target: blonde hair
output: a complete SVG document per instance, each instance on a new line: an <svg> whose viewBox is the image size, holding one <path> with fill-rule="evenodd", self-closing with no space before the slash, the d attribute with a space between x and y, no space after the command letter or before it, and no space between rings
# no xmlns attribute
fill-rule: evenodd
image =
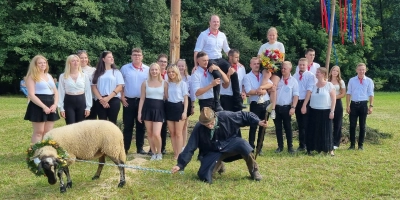
<svg viewBox="0 0 400 200"><path fill-rule="evenodd" d="M341 81L342 81L341 75L341 71L339 66L336 65L332 67L329 73L328 80L330 83L332 80L332 71L337 68L338 70L338 74L336 78L336 80L337 80L339 84L339 88L342 89Z"/></svg>
<svg viewBox="0 0 400 200"><path fill-rule="evenodd" d="M168 80L169 82L180 83L182 80L182 78L179 71L178 67L174 64L167 67ZM176 75L176 76L175 80L170 79L168 71L169 71L172 70Z"/></svg>
<svg viewBox="0 0 400 200"><path fill-rule="evenodd" d="M179 59L176 64L177 66L178 64L178 62L183 62L185 67L184 71L184 75L187 81L188 77L188 74L189 76L187 69L187 64L185 60L186 59Z"/></svg>
<svg viewBox="0 0 400 200"><path fill-rule="evenodd" d="M69 78L71 70L71 64L70 64L73 58L79 59L77 60L80 61L80 60L79 56L78 56L74 54L71 54L73 55L68 56L66 61L64 73L64 77L65 79ZM82 73L82 68L80 64L79 64L78 68L78 72L82 74L83 72Z"/></svg>
<svg viewBox="0 0 400 200"><path fill-rule="evenodd" d="M325 80L326 80L328 72L327 68L323 67L319 67L318 69L317 67L317 71L318 71L323 74L324 74Z"/></svg>
<svg viewBox="0 0 400 200"><path fill-rule="evenodd" d="M151 75L151 68L153 67L157 67L159 71L159 73L157 79L158 81L162 82L163 78L162 80L161 74L161 70L160 66L156 63L152 63L149 67L149 72L148 79L152 80L153 79Z"/></svg>
<svg viewBox="0 0 400 200"><path fill-rule="evenodd" d="M270 27L267 32L267 35L271 32L273 31L277 33L275 34L278 34L278 32L276 28L274 27Z"/></svg>
<svg viewBox="0 0 400 200"><path fill-rule="evenodd" d="M39 82L41 78L40 77L40 72L37 66L37 62L40 58L41 59L45 60L46 64L46 68L44 72L44 73L48 73L49 69L49 66L47 60L44 56L40 55L36 55L35 58L34 56L30 62L28 70L26 77L32 77L32 78L35 82Z"/></svg>
<svg viewBox="0 0 400 200"><path fill-rule="evenodd" d="M364 63L358 63L357 66L357 68L361 66L365 66L366 68L366 64Z"/></svg>
<svg viewBox="0 0 400 200"><path fill-rule="evenodd" d="M300 58L298 62L307 62L308 65L308 61L307 58Z"/></svg>
<svg viewBox="0 0 400 200"><path fill-rule="evenodd" d="M88 54L85 50L81 50L79 51L78 51L76 55L80 58L80 57L82 54L86 54L88 60L88 64L86 65L91 66L90 61L90 59ZM82 66L85 67L87 66Z"/></svg>
<svg viewBox="0 0 400 200"><path fill-rule="evenodd" d="M291 68L292 68L292 63L289 61L284 61L282 64L282 66L286 64Z"/></svg>

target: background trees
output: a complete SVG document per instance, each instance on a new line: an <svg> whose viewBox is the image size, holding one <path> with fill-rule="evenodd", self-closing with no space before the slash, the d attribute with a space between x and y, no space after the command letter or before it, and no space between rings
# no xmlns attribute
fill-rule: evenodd
<svg viewBox="0 0 400 200"><path fill-rule="evenodd" d="M48 58L52 74L58 76L63 70L66 57L80 49L88 50L92 65L96 65L99 53L105 50L112 50L118 67L130 61L130 50L134 47L140 47L144 50L145 62L149 64L155 60L158 53L169 53L169 30L170 0L129 0L125 1L75 0L5 0L0 2L0 94L19 92L18 80L25 75L30 58L39 53ZM317 54L316 61L325 66L325 55L328 37L326 33L321 27L320 5L318 0L291 1L285 0L182 0L181 37L181 57L186 59L189 67L193 67L193 49L199 33L207 28L210 14L218 14L221 19L221 30L226 33L231 48L239 49L241 53L241 62L247 66L251 57L256 55L261 44L266 42L266 32L270 26L276 26L279 32L279 40L285 44L288 59L295 65L300 57L304 57L304 49L314 48ZM380 86L387 90L400 90L396 86L400 81L399 68L400 58L398 58L400 37L400 0L362 0L365 45L348 42L341 46L339 37L334 37L336 53L331 56L331 66L338 60L346 80L355 74L354 68L358 62L366 62L369 69L368 75L374 78Z"/></svg>

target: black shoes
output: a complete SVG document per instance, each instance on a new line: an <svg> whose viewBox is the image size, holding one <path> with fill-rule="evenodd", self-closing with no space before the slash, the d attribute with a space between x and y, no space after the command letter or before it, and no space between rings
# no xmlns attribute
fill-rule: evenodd
<svg viewBox="0 0 400 200"><path fill-rule="evenodd" d="M275 153L281 153L283 150L283 148L278 147L275 151Z"/></svg>
<svg viewBox="0 0 400 200"><path fill-rule="evenodd" d="M251 174L251 178L254 180L258 181L262 180L262 177L258 170L259 169L255 169L254 171L249 174Z"/></svg>
<svg viewBox="0 0 400 200"><path fill-rule="evenodd" d="M360 146L358 146L358 150L364 150L362 145Z"/></svg>
<svg viewBox="0 0 400 200"><path fill-rule="evenodd" d="M288 153L293 154L295 153L295 150L291 147L288 148Z"/></svg>
<svg viewBox="0 0 400 200"><path fill-rule="evenodd" d="M306 151L306 147L299 147L298 146L297 151Z"/></svg>
<svg viewBox="0 0 400 200"><path fill-rule="evenodd" d="M349 150L355 150L355 145L351 145L348 149Z"/></svg>
<svg viewBox="0 0 400 200"><path fill-rule="evenodd" d="M160 153L165 154L167 153L165 149L162 149L162 152Z"/></svg>
<svg viewBox="0 0 400 200"><path fill-rule="evenodd" d="M143 155L148 154L142 149L138 149L137 152L138 154L142 154Z"/></svg>
<svg viewBox="0 0 400 200"><path fill-rule="evenodd" d="M215 101L215 110L216 112L223 111L224 110L220 104L220 102L219 101Z"/></svg>

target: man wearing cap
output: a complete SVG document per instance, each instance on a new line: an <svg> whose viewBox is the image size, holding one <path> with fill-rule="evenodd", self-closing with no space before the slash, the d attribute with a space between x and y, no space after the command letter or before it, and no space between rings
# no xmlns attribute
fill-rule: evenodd
<svg viewBox="0 0 400 200"><path fill-rule="evenodd" d="M195 126L192 132L186 147L183 152L179 155L177 165L172 168L172 173L183 170L190 161L196 149L199 148L202 155L201 164L198 174L201 181L212 183L212 175L217 171L221 174L224 170L223 161L228 162L234 161L243 158L246 162L251 178L258 181L262 179L262 178L258 170L259 169L252 153L253 149L246 140L242 139L239 135L239 131L240 127L252 125L258 125L266 127L268 123L264 120L260 120L254 113L242 111L235 112L227 111L223 111L215 113L210 107L204 107L201 111L199 121Z"/></svg>

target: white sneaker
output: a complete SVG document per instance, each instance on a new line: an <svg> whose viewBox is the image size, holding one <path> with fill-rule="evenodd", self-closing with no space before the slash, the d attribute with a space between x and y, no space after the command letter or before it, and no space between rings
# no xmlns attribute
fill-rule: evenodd
<svg viewBox="0 0 400 200"><path fill-rule="evenodd" d="M273 108L270 115L272 119L275 119L276 118L276 114L274 109Z"/></svg>
<svg viewBox="0 0 400 200"><path fill-rule="evenodd" d="M150 161L158 160L157 159L157 155L155 154L153 154L150 159Z"/></svg>
<svg viewBox="0 0 400 200"><path fill-rule="evenodd" d="M334 151L335 150L338 149L338 146L333 146Z"/></svg>
<svg viewBox="0 0 400 200"><path fill-rule="evenodd" d="M258 104L263 104L265 102L264 97L264 95L259 95L259 97L257 101Z"/></svg>
<svg viewBox="0 0 400 200"><path fill-rule="evenodd" d="M183 152L185 148L186 147L182 147L181 153L182 152Z"/></svg>
<svg viewBox="0 0 400 200"><path fill-rule="evenodd" d="M162 160L162 153L160 153L156 155L156 160Z"/></svg>

